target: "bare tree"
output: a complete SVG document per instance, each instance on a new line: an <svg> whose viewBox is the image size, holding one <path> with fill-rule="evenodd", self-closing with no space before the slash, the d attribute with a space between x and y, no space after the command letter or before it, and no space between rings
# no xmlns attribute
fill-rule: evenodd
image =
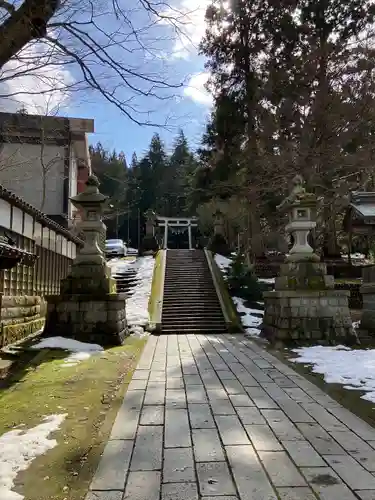
<svg viewBox="0 0 375 500"><path fill-rule="evenodd" d="M171 46L171 39L179 35L184 24L184 15L173 9L164 1L154 0L134 0L129 7L124 7L124 2L117 0L24 0L21 5L14 0L8 1L0 0L0 98L21 99L27 95L49 94L52 87L60 92L83 91L93 90L101 95L105 100L118 108L130 119L138 124L161 125L152 121L152 107L156 108L172 97L182 83L181 78L168 76L168 50ZM32 77L37 83L34 89L15 88L9 83L22 77ZM139 101L147 96L147 109L143 108ZM72 75L67 82L59 68Z"/></svg>

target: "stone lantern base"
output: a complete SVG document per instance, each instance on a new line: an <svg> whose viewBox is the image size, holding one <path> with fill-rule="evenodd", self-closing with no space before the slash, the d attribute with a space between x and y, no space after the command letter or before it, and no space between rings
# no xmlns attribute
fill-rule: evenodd
<svg viewBox="0 0 375 500"><path fill-rule="evenodd" d="M122 344L127 334L126 312L125 305L126 293L116 294L110 294L93 296L92 294L52 295L46 297L47 303L47 316L43 336L59 336L71 338L84 342L95 343L107 347Z"/></svg>
<svg viewBox="0 0 375 500"><path fill-rule="evenodd" d="M326 267L324 263L316 262L289 262L281 266L281 276L275 281L275 291L269 292L264 292L265 312L261 335L274 343L314 343L321 342L332 343L339 342L350 343L357 342L357 338L354 332L348 304L349 291L343 290L334 290L334 277L326 274Z"/></svg>

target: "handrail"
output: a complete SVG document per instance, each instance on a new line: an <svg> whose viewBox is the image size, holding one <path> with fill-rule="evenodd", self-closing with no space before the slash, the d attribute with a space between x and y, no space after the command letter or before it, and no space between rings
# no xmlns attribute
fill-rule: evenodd
<svg viewBox="0 0 375 500"><path fill-rule="evenodd" d="M167 250L161 250L162 253L160 265L161 267L161 274L159 292L158 297L159 295L158 304L158 311L157 320L158 318L157 325L161 327L162 310L163 306L164 290L165 275L166 263L166 256Z"/></svg>
<svg viewBox="0 0 375 500"><path fill-rule="evenodd" d="M216 292L218 297L226 325L227 324L231 323L231 319L229 317L227 309L225 306L224 300L222 294L221 288L219 285L217 277L214 269L212 263L211 256L213 260L213 256L211 252L205 248L204 251L209 268L213 281Z"/></svg>

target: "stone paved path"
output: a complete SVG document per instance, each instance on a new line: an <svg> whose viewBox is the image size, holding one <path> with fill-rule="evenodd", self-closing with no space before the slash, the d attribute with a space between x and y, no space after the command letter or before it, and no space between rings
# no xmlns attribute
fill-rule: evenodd
<svg viewBox="0 0 375 500"><path fill-rule="evenodd" d="M175 335L171 336L150 337L114 424L112 432L86 500L312 500L318 498L326 500L375 500L375 430L336 402L311 383L242 335Z"/></svg>

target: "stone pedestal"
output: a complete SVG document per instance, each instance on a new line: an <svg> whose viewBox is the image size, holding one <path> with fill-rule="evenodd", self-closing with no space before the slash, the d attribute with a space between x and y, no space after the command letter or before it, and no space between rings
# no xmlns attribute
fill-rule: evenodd
<svg viewBox="0 0 375 500"><path fill-rule="evenodd" d="M69 275L61 281L61 295L47 296L47 316L43 335L68 337L85 342L97 343L103 346L121 345L127 333L125 302L125 294L116 294L116 284L107 265L100 244L100 237L105 229L101 216L107 197L101 194L98 189L99 182L95 176L90 176L86 184L86 190L70 200L76 207L82 209L82 221L79 226L84 236L84 245L77 255L74 261Z"/></svg>
<svg viewBox="0 0 375 500"><path fill-rule="evenodd" d="M69 296L63 296L55 295L46 297L47 301L47 316L43 336L59 336L71 338L84 342L95 343L104 347L122 344L127 334L125 302L126 294L109 294L95 297L85 294L76 294Z"/></svg>
<svg viewBox="0 0 375 500"><path fill-rule="evenodd" d="M289 212L289 222L286 228L287 232L293 234L294 244L280 270L280 277L276 278L274 291L264 293L265 311L262 329L262 336L273 342L288 343L292 342L303 343L315 343L319 342L332 343L340 342L349 343L357 342L357 338L353 328L348 303L349 291L343 290L334 290L334 277L327 274L326 263L319 262L319 258L314 252L308 241L309 231L314 228L316 224L313 220L316 204L315 196L311 193L307 193L303 187L303 181L298 175L294 180L294 187L291 193L278 208Z"/></svg>
<svg viewBox="0 0 375 500"><path fill-rule="evenodd" d="M334 277L326 274L326 267L324 263L306 262L290 262L281 266L281 276L275 279L275 291L269 292L264 292L265 310L264 321L262 327L262 336L273 342L280 341L284 343L312 343L324 341L328 343L356 341L348 306L349 291L343 290L334 290Z"/></svg>
<svg viewBox="0 0 375 500"><path fill-rule="evenodd" d="M371 266L366 268L363 268L362 273L363 283L359 291L362 293L363 306L362 311L362 315L359 327L360 332L360 336L375 337L375 266Z"/></svg>

